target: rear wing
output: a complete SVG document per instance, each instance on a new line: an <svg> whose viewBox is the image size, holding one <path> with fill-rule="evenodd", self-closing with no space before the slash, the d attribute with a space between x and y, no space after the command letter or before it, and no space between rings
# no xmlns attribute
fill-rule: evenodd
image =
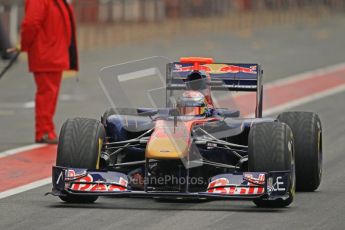
<svg viewBox="0 0 345 230"><path fill-rule="evenodd" d="M262 74L262 68L259 64L241 63L213 63L211 64L205 64L198 66L200 71L207 72L210 76L210 85L212 90L220 90L243 91L256 91L260 88L261 84ZM186 80L187 76L190 72L194 70L193 63L187 63L175 62L173 63L169 63L167 67L168 72L167 85L168 89L183 90L187 87L186 86L183 81Z"/></svg>
<svg viewBox="0 0 345 230"><path fill-rule="evenodd" d="M256 117L262 117L262 97L263 91L262 82L263 70L261 65L252 63L212 63L214 60L210 60L195 62L195 58L191 60L169 63L167 65L167 79L166 86L168 90L186 90L186 86L185 81L192 70L198 69L199 71L208 73L210 76L209 82L211 90L218 90L223 91L227 90L232 91L243 91L256 92Z"/></svg>

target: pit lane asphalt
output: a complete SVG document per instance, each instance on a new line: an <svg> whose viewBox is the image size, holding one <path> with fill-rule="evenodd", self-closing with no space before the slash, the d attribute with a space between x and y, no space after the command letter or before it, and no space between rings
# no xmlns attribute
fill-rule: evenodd
<svg viewBox="0 0 345 230"><path fill-rule="evenodd" d="M198 202L158 202L150 199L102 198L92 205L67 205L62 203L55 197L43 197L44 193L50 190L51 186L45 186L0 200L0 229L155 229L251 229L345 229L344 211L345 205L344 163L345 132L344 125L345 119L344 92L291 109L313 111L318 112L323 122L324 143L324 175L320 189L313 193L298 193L295 202L287 209L258 209L250 202L224 201ZM343 19L338 21L328 21L321 24L305 26L301 25L282 28L271 28L255 32L249 39L227 34L218 34L194 40L190 38L172 40L169 44L163 42L153 45L148 43L143 46L122 47L106 52L84 52L82 59L86 64L81 74L82 78L79 87L72 78L65 80L62 94L71 95L72 100L63 100L60 104L57 118L58 126L68 117L85 115L97 118L108 104L96 82L96 68L101 66L152 55L163 55L175 58L184 55L204 55L212 56L219 60L250 61L258 61L264 65L266 73L265 80L269 81L345 61L344 53L345 24ZM0 137L2 149L25 144L32 141L33 119L32 109L19 108L20 103L32 100L34 86L30 78L19 74L27 75L23 66L19 67L0 82L0 109L3 115L0 116L1 132Z"/></svg>

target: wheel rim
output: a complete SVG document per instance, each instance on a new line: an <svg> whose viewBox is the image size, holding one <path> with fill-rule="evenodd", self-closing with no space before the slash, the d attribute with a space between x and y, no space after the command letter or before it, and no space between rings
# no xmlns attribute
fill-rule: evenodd
<svg viewBox="0 0 345 230"><path fill-rule="evenodd" d="M97 170L100 169L100 162L101 152L103 144L103 140L104 139L100 138L98 140L98 152L97 159L96 168Z"/></svg>

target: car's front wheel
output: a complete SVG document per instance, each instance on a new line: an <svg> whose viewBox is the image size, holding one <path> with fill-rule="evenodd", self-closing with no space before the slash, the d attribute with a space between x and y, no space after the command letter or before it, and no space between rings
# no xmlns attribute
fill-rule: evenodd
<svg viewBox="0 0 345 230"><path fill-rule="evenodd" d="M57 166L77 168L95 169L99 169L100 165L100 155L102 146L105 136L104 128L100 121L94 119L80 118L75 118L73 119L68 119L63 125L60 133L56 164ZM65 194L59 198L65 202L74 203L91 203L97 200L98 196L93 196Z"/></svg>
<svg viewBox="0 0 345 230"><path fill-rule="evenodd" d="M278 122L269 122L263 123L254 124L250 130L248 142L248 168L250 172L259 172L282 171L291 171L290 178L290 188L288 192L288 198L284 200L280 198L275 200L257 199L253 202L259 207L285 207L291 204L294 198L295 192L295 178L294 155L294 141L292 131L286 124Z"/></svg>

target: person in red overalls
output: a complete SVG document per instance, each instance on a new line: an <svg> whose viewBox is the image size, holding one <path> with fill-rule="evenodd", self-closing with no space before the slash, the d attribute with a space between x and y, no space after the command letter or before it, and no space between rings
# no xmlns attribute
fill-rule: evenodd
<svg viewBox="0 0 345 230"><path fill-rule="evenodd" d="M29 64L29 71L33 72L35 81L37 88L35 99L35 141L39 143L57 144L58 140L54 126L53 119L55 112L62 75L63 70L78 70L78 63L76 37L74 14L72 9L66 0L25 0L25 17L22 23L21 34L21 50L28 52Z"/></svg>

